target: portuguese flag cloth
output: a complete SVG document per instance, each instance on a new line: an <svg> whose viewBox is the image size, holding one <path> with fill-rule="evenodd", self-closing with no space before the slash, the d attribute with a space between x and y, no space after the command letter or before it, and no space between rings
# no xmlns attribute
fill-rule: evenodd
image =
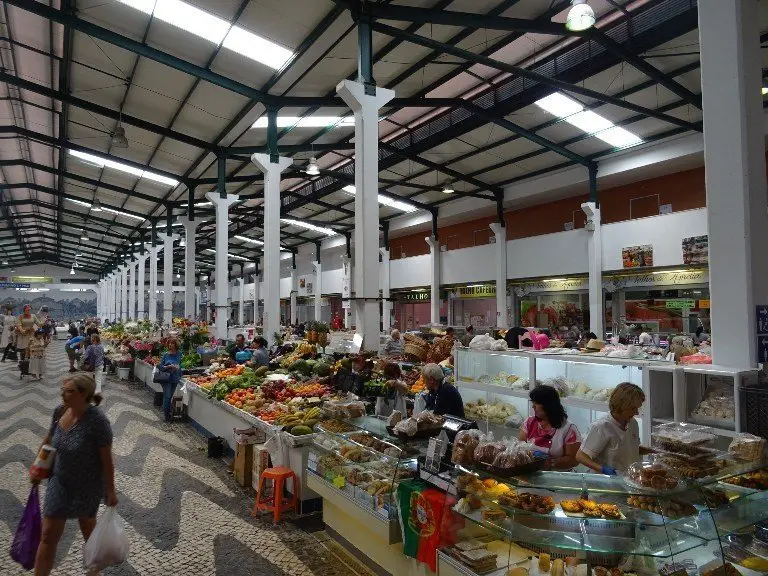
<svg viewBox="0 0 768 576"><path fill-rule="evenodd" d="M452 507L455 503L455 498L416 480L400 481L397 492L401 528L403 533L404 554L428 565L432 572L436 571L436 549L453 544L456 540L456 533L463 525L452 512Z"/></svg>

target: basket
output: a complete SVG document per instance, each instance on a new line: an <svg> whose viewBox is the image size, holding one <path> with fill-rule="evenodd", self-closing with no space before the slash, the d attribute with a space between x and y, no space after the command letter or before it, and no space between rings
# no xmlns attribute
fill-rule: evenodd
<svg viewBox="0 0 768 576"><path fill-rule="evenodd" d="M429 342L423 339L412 334L404 334L403 338L406 344L411 343L423 348L429 348L430 345Z"/></svg>
<svg viewBox="0 0 768 576"><path fill-rule="evenodd" d="M404 353L407 355L414 356L420 360L424 360L428 353L428 345L424 347L409 341L406 341L404 348Z"/></svg>

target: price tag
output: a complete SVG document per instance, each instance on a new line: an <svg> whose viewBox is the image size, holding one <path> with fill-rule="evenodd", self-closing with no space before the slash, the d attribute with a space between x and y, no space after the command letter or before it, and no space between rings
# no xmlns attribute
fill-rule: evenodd
<svg viewBox="0 0 768 576"><path fill-rule="evenodd" d="M346 484L345 478L342 476L337 476L332 481L334 486L339 489L343 489Z"/></svg>
<svg viewBox="0 0 768 576"><path fill-rule="evenodd" d="M440 462L446 450L446 443L444 438L434 437L429 440L425 462L425 469L430 472L435 473L439 473L440 466Z"/></svg>
<svg viewBox="0 0 768 576"><path fill-rule="evenodd" d="M307 467L310 471L317 472L317 456L314 452L310 452L308 456L308 460Z"/></svg>

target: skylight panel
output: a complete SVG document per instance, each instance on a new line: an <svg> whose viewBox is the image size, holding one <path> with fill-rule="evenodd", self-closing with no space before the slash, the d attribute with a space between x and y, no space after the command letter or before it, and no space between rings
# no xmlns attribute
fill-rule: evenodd
<svg viewBox="0 0 768 576"><path fill-rule="evenodd" d="M239 240L258 245L264 245L263 241L246 237L244 236L239 235L235 235L234 238Z"/></svg>
<svg viewBox="0 0 768 576"><path fill-rule="evenodd" d="M129 213L102 206L102 211L124 217L135 219L144 222L146 218ZM64 199L69 202L82 206L89 208L91 208L92 204L88 202L65 197Z"/></svg>
<svg viewBox="0 0 768 576"><path fill-rule="evenodd" d="M227 49L274 69L280 69L293 55L292 51L243 28L238 26L230 26L230 22L216 16L180 0L118 0L124 4L195 35L217 45L222 44Z"/></svg>
<svg viewBox="0 0 768 576"><path fill-rule="evenodd" d="M284 128L292 127L301 128L323 128L331 126L344 127L353 127L355 123L354 117L322 116L296 117L294 116L277 116L277 128ZM268 127L268 120L267 116L261 116L251 127L255 129L264 129Z"/></svg>
<svg viewBox="0 0 768 576"><path fill-rule="evenodd" d="M408 203L378 194L378 203L404 212L409 213L416 212L418 208ZM347 193L354 196L356 192L355 186L349 185L343 188L342 190Z"/></svg>
<svg viewBox="0 0 768 576"><path fill-rule="evenodd" d="M142 170L132 166L114 161L102 158L89 154L74 150L68 150L69 154L89 164L102 168L106 167L130 174L140 178L144 178L172 187L178 186L179 182L175 180L146 170Z"/></svg>
<svg viewBox="0 0 768 576"><path fill-rule="evenodd" d="M642 139L630 131L616 125L606 118L590 110L586 110L581 103L561 93L556 92L535 102L539 107L590 135L598 138L617 148L623 148L643 143Z"/></svg>
<svg viewBox="0 0 768 576"><path fill-rule="evenodd" d="M227 253L227 256L232 259L246 261L249 259L235 254ZM205 249L204 252L211 254L216 254L216 251L213 249Z"/></svg>
<svg viewBox="0 0 768 576"><path fill-rule="evenodd" d="M323 227L317 226L313 224L299 220L291 219L287 219L281 218L281 222L291 225L307 229L308 230L324 234L328 236L334 236L338 233L332 229Z"/></svg>

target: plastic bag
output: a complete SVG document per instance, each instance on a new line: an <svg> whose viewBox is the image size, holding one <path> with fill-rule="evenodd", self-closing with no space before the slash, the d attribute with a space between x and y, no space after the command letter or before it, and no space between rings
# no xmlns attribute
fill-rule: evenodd
<svg viewBox="0 0 768 576"><path fill-rule="evenodd" d="M414 416L419 414L426 409L426 396L423 394L417 394L415 397L413 412L412 413Z"/></svg>
<svg viewBox="0 0 768 576"><path fill-rule="evenodd" d="M122 519L117 513L114 507L108 507L99 519L90 537L83 548L83 566L88 571L97 571L113 565L121 564L127 559L130 549L130 543L124 528L124 523Z"/></svg>
<svg viewBox="0 0 768 576"><path fill-rule="evenodd" d="M289 466L289 454L290 446L288 442L283 439L281 431L279 432L266 441L264 446L269 453L271 462L273 467Z"/></svg>
<svg viewBox="0 0 768 576"><path fill-rule="evenodd" d="M27 570L34 568L36 552L41 538L41 513L40 508L38 486L34 485L31 490L22 516L20 520L13 540L11 546L10 554L14 561L22 565Z"/></svg>

